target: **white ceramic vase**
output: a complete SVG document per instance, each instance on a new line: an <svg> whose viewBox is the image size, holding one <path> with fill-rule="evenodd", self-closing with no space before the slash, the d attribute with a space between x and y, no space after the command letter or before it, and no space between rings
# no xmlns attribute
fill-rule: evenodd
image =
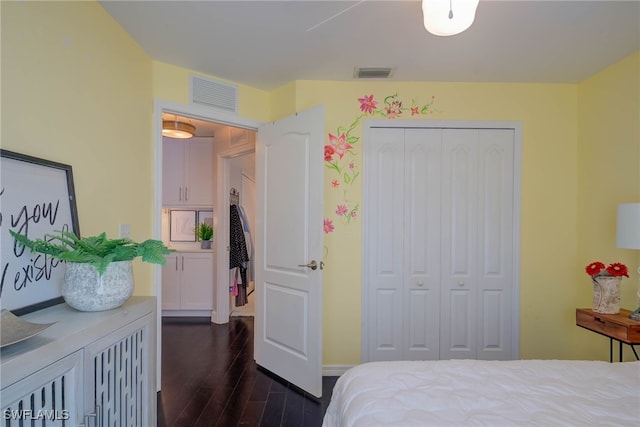
<svg viewBox="0 0 640 427"><path fill-rule="evenodd" d="M620 293L621 277L605 276L592 277L593 287L593 294L592 309L594 312L606 314L617 314L620 310Z"/></svg>
<svg viewBox="0 0 640 427"><path fill-rule="evenodd" d="M99 311L108 310L119 307L133 295L134 283L131 261L110 262L103 274L99 275L97 269L89 264L67 262L62 295L68 305L80 311Z"/></svg>

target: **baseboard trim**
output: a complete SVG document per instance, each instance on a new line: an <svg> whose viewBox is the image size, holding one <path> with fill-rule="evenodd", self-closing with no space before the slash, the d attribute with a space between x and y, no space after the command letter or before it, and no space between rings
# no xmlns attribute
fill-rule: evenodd
<svg viewBox="0 0 640 427"><path fill-rule="evenodd" d="M162 310L162 317L204 317L211 318L212 313L211 310L168 310L164 309L166 310Z"/></svg>
<svg viewBox="0 0 640 427"><path fill-rule="evenodd" d="M356 365L323 365L322 370L322 376L339 376L343 375L346 371L355 366Z"/></svg>

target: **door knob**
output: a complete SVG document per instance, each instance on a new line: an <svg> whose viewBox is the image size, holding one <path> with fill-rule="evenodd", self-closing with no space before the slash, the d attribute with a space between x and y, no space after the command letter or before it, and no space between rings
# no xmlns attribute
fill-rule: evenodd
<svg viewBox="0 0 640 427"><path fill-rule="evenodd" d="M310 260L312 261L307 264L302 264L297 266L302 267L306 267L311 269L312 270L316 270L318 266L315 260Z"/></svg>

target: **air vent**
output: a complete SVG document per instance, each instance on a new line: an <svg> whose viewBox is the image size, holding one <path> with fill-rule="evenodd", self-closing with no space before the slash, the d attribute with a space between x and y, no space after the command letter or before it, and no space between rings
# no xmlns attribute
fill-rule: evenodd
<svg viewBox="0 0 640 427"><path fill-rule="evenodd" d="M364 68L356 68L354 71L354 77L360 79L385 79L391 77L392 72L392 68L380 67L368 67Z"/></svg>
<svg viewBox="0 0 640 427"><path fill-rule="evenodd" d="M235 113L237 113L237 87L229 84L195 75L191 75L190 85L191 103L212 107Z"/></svg>

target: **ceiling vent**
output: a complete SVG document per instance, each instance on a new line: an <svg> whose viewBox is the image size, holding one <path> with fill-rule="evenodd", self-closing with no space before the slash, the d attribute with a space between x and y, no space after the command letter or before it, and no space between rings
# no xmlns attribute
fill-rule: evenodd
<svg viewBox="0 0 640 427"><path fill-rule="evenodd" d="M191 103L220 109L237 114L237 87L229 84L195 75L191 74L190 83Z"/></svg>
<svg viewBox="0 0 640 427"><path fill-rule="evenodd" d="M358 79L386 79L391 77L392 72L392 68L382 67L365 67L361 68L356 68L354 71L354 77Z"/></svg>

